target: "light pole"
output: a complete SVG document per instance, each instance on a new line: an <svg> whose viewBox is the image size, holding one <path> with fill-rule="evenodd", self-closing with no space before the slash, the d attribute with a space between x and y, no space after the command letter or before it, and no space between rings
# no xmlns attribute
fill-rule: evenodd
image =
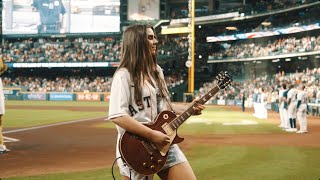
<svg viewBox="0 0 320 180"><path fill-rule="evenodd" d="M189 0L188 3L189 14L188 15L189 19L188 23L189 31L188 40L189 44L188 53L189 53L187 63L186 62L188 69L188 92L193 94L194 92L194 67L195 63L194 62L195 38L194 26L195 6L195 0Z"/></svg>

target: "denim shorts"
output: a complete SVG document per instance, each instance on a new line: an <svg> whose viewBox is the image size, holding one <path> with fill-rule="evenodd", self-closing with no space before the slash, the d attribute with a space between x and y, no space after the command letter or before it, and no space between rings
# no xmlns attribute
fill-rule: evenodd
<svg viewBox="0 0 320 180"><path fill-rule="evenodd" d="M172 144L169 149L167 161L162 170L169 168L177 164L179 164L187 161L186 157L185 156L178 146L177 144ZM131 177L132 180L145 180L146 178L146 176L138 173L133 170L129 167L123 163L122 159L120 158L118 161L118 165L120 170L120 174L124 176ZM149 175L148 178L148 180L152 180L153 179L153 175Z"/></svg>

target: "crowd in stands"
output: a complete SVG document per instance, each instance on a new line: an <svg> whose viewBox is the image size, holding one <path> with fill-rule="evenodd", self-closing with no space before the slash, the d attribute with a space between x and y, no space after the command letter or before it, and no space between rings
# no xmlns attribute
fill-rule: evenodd
<svg viewBox="0 0 320 180"><path fill-rule="evenodd" d="M66 38L62 41L57 40L52 42L50 39L40 39L36 41L31 40L33 39L23 40L20 42L10 42L6 41L0 48L0 52L2 56L4 62L34 63L39 62L98 62L115 61L119 61L120 51L120 42L109 38L102 38L98 40L91 39L87 39L79 38L72 41Z"/></svg>
<svg viewBox="0 0 320 180"><path fill-rule="evenodd" d="M84 77L72 76L68 77L64 76L65 77L59 76L54 78L34 77L30 77L20 76L15 78L7 77L3 77L2 79L4 87L9 88L21 88L22 91L27 92L45 92L43 93L50 92L110 92L111 83L112 81L112 77L102 77L98 76L92 77ZM168 88L172 88L184 83L183 77L176 75L172 75L170 76L166 76L165 78Z"/></svg>
<svg viewBox="0 0 320 180"><path fill-rule="evenodd" d="M67 39L63 41L46 41L42 39L35 42L31 40L24 40L20 42L4 42L0 49L0 55L4 62L25 63L58 62L118 62L121 56L120 49L121 48L120 41L116 41L108 38L102 38L98 40L78 38L72 41ZM227 59L256 57L269 56L281 54L304 52L315 51L320 50L320 36L307 36L300 39L295 37L278 39L273 41L270 40L264 43L236 43L227 48L217 52L210 53L209 59ZM165 60L188 53L188 38L180 37L164 40L160 40L158 48L158 60Z"/></svg>
<svg viewBox="0 0 320 180"><path fill-rule="evenodd" d="M243 81L244 82L233 82L231 86L227 88L223 91L219 91L216 96L211 99L216 100L241 100L241 95L245 94L246 99L252 108L252 103L254 91L255 88L264 88L267 95L267 103L277 102L280 87L283 83L288 84L293 84L296 86L302 83L306 86L306 90L308 93L308 97L309 103L320 103L320 68L315 68L313 69L306 69L302 72L299 72L287 74L283 71L276 74L270 74L265 73L265 75ZM203 85L196 94L196 96L201 97L211 89L216 83L216 79L211 82L207 82L203 84Z"/></svg>
<svg viewBox="0 0 320 180"><path fill-rule="evenodd" d="M72 77L57 77L53 79L38 77L24 77L19 77L14 78L6 77L3 78L3 83L5 87L16 88L20 88L26 92L109 92L111 84L111 77L93 77L95 78L83 77L85 78L70 76Z"/></svg>
<svg viewBox="0 0 320 180"><path fill-rule="evenodd" d="M270 41L263 43L244 43L238 44L236 43L228 48L220 51L221 52L216 52L209 55L209 59L221 60L222 59L235 59L255 57L261 57L278 55L282 54L297 53L301 52L320 51L320 36L314 37L316 36L306 36L300 39L295 37L278 39L274 41Z"/></svg>
<svg viewBox="0 0 320 180"><path fill-rule="evenodd" d="M184 37L175 37L177 38L173 38L165 40L163 39L159 42L158 46L159 52L158 50L158 55L157 59L160 60L170 59L170 58L178 56L184 53L187 53L188 51L189 44L188 43L188 39Z"/></svg>
<svg viewBox="0 0 320 180"><path fill-rule="evenodd" d="M30 39L13 42L5 41L0 48L0 55L4 62L23 63L41 63L52 62L56 63L65 62L119 62L121 53L120 52L121 46L120 41L111 38L89 39L78 38L74 40L67 39L53 41L49 39L44 39L34 40ZM174 57L184 52L187 52L188 46L188 42L186 38L172 38L174 39L160 40L158 48L158 59L160 60Z"/></svg>

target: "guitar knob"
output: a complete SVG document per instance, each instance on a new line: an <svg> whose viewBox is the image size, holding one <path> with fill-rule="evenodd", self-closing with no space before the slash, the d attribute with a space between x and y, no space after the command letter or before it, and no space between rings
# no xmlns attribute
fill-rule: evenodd
<svg viewBox="0 0 320 180"><path fill-rule="evenodd" d="M143 167L147 168L147 163L145 161L143 164Z"/></svg>
<svg viewBox="0 0 320 180"><path fill-rule="evenodd" d="M154 157L151 157L151 161L154 161Z"/></svg>
<svg viewBox="0 0 320 180"><path fill-rule="evenodd" d="M158 161L158 163L159 165L162 161L160 158Z"/></svg>
<svg viewBox="0 0 320 180"><path fill-rule="evenodd" d="M156 166L152 165L150 167L153 171L155 167Z"/></svg>

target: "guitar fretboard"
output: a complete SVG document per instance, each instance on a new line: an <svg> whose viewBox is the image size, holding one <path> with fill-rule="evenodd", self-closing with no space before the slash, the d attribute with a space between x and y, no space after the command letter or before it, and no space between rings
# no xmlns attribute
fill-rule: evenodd
<svg viewBox="0 0 320 180"><path fill-rule="evenodd" d="M185 111L179 116L172 121L169 125L173 131L174 130L175 130L184 122L195 112L194 108L196 107L196 103L204 104L220 90L219 86L217 85L213 88L202 97L197 101L199 102L194 103Z"/></svg>

